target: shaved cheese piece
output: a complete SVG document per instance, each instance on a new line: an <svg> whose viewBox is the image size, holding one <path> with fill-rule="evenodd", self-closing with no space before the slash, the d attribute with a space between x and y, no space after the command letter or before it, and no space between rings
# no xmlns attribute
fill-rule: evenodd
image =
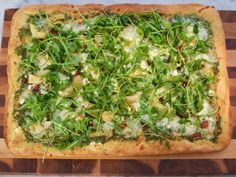
<svg viewBox="0 0 236 177"><path fill-rule="evenodd" d="M87 25L82 24L84 25L78 24L68 23L64 25L64 27L65 29L74 31L76 33L80 33L78 32L83 31L87 29Z"/></svg>
<svg viewBox="0 0 236 177"><path fill-rule="evenodd" d="M44 55L39 55L37 59L38 59L37 64L40 68L41 70L44 69L52 64L51 60L50 60L48 55L46 54Z"/></svg>
<svg viewBox="0 0 236 177"><path fill-rule="evenodd" d="M114 114L112 112L106 111L102 113L102 117L103 121L107 122L111 122L114 117Z"/></svg>
<svg viewBox="0 0 236 177"><path fill-rule="evenodd" d="M46 37L47 33L44 31L40 31L32 24L30 24L30 30L32 34L33 39L34 38L41 39Z"/></svg>
<svg viewBox="0 0 236 177"><path fill-rule="evenodd" d="M28 76L28 82L31 84L39 84L45 81L44 80L42 77L30 74Z"/></svg>

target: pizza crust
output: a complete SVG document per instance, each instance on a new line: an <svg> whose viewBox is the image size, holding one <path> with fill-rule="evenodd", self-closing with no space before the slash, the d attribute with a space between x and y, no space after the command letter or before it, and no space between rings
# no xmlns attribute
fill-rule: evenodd
<svg viewBox="0 0 236 177"><path fill-rule="evenodd" d="M5 139L8 147L15 155L23 157L41 157L43 156L47 158L81 158L88 157L93 158L119 156L146 155L157 155L183 153L218 151L226 147L229 143L231 139L232 126L230 117L229 84L228 76L226 68L226 55L225 38L221 20L219 14L213 7L196 4L174 5L150 5L128 4L120 4L108 6L90 4L92 5L44 5L30 6L22 8L16 12L12 20L11 32L11 36L8 48L8 53L9 57L8 64L8 79L9 87L7 99L7 103L5 129ZM17 80L19 71L16 67L20 59L15 53L15 48L21 44L20 40L18 36L19 29L23 27L26 22L27 16L26 14L34 14L36 10L41 10L47 12L62 11L80 18L80 17L77 11L79 9L83 13L88 13L98 11L108 10L111 12L121 13L128 12L148 11L152 9L157 9L160 14L196 14L199 16L204 18L211 23L213 32L213 39L216 49L215 48L216 54L219 59L220 79L217 88L217 95L219 99L222 132L219 136L217 143L213 143L207 140L199 140L192 142L186 140L170 141L171 150L167 148L164 143L162 144L156 141L147 142L142 138L136 141L110 141L104 144L90 145L86 146L83 148L77 147L73 150L59 150L52 148L47 148L38 143L27 143L25 140L24 135L21 129L13 118L14 94L17 89L20 86Z"/></svg>

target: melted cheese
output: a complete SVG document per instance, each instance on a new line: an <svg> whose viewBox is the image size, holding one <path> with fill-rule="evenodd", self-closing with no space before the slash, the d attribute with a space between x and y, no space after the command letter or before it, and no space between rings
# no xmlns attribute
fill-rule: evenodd
<svg viewBox="0 0 236 177"><path fill-rule="evenodd" d="M208 127L206 128L202 128L201 131L202 134L205 138L210 139L214 138L214 134L216 125L216 120L212 117L206 117L201 120L209 122L208 123Z"/></svg>
<svg viewBox="0 0 236 177"><path fill-rule="evenodd" d="M168 123L167 128L178 132L184 127L179 123L180 119L178 116L176 116L172 119L174 120L172 120Z"/></svg>
<svg viewBox="0 0 236 177"><path fill-rule="evenodd" d="M195 125L188 123L186 124L185 125L185 132L183 133L185 136L189 136L194 134L195 132L196 134L197 129Z"/></svg>
<svg viewBox="0 0 236 177"><path fill-rule="evenodd" d="M198 31L198 33L199 39L203 40L207 40L209 36L208 31L205 27L201 26L198 28L199 33Z"/></svg>
<svg viewBox="0 0 236 177"><path fill-rule="evenodd" d="M166 117L162 119L158 122L156 124L157 127L166 127L167 126L169 121L168 118L167 119Z"/></svg>
<svg viewBox="0 0 236 177"><path fill-rule="evenodd" d="M198 113L196 114L200 116L203 115L208 115L213 113L214 111L213 107L211 106L207 100L204 100L203 105L203 106L202 110Z"/></svg>

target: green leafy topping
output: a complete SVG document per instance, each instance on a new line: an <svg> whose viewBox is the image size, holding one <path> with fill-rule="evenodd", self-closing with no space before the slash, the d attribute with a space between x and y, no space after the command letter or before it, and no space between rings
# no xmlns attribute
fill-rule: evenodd
<svg viewBox="0 0 236 177"><path fill-rule="evenodd" d="M77 20L60 12L49 14L39 12L29 17L29 26L21 29L19 33L22 43L15 51L22 58L19 66L22 70L21 87L16 95L16 99L20 103L15 105L15 117L25 134L28 141L36 142L61 149L68 149L78 146L83 146L95 143L104 143L112 139L123 140L136 140L143 136L148 140L164 142L167 147L171 148L170 140L176 140L183 138L193 141L200 139L216 140L218 130L218 117L214 84L217 82L218 64L212 41L212 33L210 24L203 19L196 16L163 16L154 11L144 13L128 13L120 15L116 14L102 13L90 18L83 17L83 24ZM30 36L30 40L23 39L24 35Z"/></svg>

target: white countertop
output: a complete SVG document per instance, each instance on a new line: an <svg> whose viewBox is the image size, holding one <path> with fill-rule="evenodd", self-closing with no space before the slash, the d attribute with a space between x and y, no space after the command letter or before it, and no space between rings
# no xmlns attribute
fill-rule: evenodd
<svg viewBox="0 0 236 177"><path fill-rule="evenodd" d="M187 3L201 3L207 5L215 6L218 10L236 10L236 0L78 0L29 0L0 0L0 41L1 43L2 27L3 23L4 11L5 9L14 8L19 8L23 6L35 4L54 4L58 3L65 4L87 4L91 3L98 4L106 4L127 3L131 3L152 4L166 4Z"/></svg>

